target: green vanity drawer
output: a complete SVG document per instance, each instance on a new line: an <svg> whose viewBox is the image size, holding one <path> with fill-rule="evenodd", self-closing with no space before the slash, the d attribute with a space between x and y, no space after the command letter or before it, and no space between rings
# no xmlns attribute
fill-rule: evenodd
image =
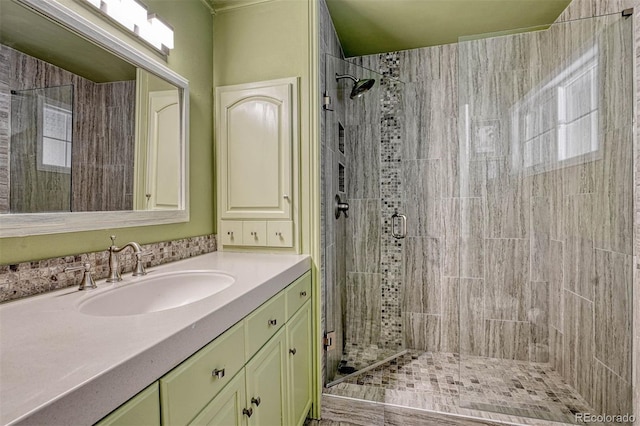
<svg viewBox="0 0 640 426"><path fill-rule="evenodd" d="M287 288L286 293L287 319L288 321L304 303L311 298L311 273L307 272L299 278Z"/></svg>
<svg viewBox="0 0 640 426"><path fill-rule="evenodd" d="M158 383L154 383L97 423L96 426L139 426L143 425L147 426L160 425L160 407Z"/></svg>
<svg viewBox="0 0 640 426"><path fill-rule="evenodd" d="M187 424L211 401L245 364L244 349L244 343L245 339L243 322L240 322L160 379L160 389L162 420L162 424L175 426Z"/></svg>
<svg viewBox="0 0 640 426"><path fill-rule="evenodd" d="M272 298L257 309L245 319L245 343L246 359L249 360L284 324L286 320L285 309L285 292L281 292Z"/></svg>

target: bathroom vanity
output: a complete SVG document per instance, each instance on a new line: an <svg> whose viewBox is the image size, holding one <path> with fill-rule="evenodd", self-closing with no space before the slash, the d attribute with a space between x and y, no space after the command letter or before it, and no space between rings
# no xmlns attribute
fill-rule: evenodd
<svg viewBox="0 0 640 426"><path fill-rule="evenodd" d="M309 256L216 252L153 268L146 277L135 278L127 274L121 283L111 284L99 281L97 290L81 292L70 288L0 306L0 424L94 424L118 424L131 419L144 419L144 424L178 424L218 422L222 419L233 424L302 424L311 405L311 278ZM233 278L233 283L214 294L184 305L135 314L86 311L87 304L131 286L145 285L144 280L176 276L176 287L181 285L179 278L182 271L188 274L216 271Z"/></svg>

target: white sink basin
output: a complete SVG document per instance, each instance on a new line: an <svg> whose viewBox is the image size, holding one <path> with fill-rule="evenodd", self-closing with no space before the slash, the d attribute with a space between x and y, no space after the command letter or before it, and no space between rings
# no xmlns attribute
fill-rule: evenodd
<svg viewBox="0 0 640 426"><path fill-rule="evenodd" d="M138 281L126 284L116 283L114 288L93 296L81 302L78 308L81 313L96 316L122 316L143 314L171 309L190 304L212 296L230 286L236 281L233 276L219 271L207 270L194 270L190 271L180 271L148 276Z"/></svg>

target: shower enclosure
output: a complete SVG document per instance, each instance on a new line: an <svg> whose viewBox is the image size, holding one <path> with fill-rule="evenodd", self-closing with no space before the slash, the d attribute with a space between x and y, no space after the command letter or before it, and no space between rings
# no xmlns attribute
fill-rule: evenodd
<svg viewBox="0 0 640 426"><path fill-rule="evenodd" d="M337 331L325 356L327 393L422 409L506 421L504 415L582 424L586 414L631 415L633 176L633 57L632 20L624 12L600 17L557 23L542 31L525 30L463 38L455 44L341 60L327 56L326 87L330 99L324 114L324 239L325 330ZM348 98L349 83L331 81L337 71L367 78L375 74L367 69L380 70L382 82L354 102ZM348 217L334 218L331 200L334 193L350 205Z"/></svg>

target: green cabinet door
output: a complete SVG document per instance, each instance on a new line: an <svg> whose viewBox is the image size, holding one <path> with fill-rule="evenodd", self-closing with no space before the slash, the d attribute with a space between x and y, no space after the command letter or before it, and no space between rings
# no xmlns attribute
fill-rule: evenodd
<svg viewBox="0 0 640 426"><path fill-rule="evenodd" d="M251 360L245 367L246 373L247 406L251 415L247 417L249 426L273 426L286 425L288 417L286 391L287 387L286 372L286 348L285 327L282 327Z"/></svg>
<svg viewBox="0 0 640 426"><path fill-rule="evenodd" d="M151 385L97 423L97 426L160 426L160 412L159 391L158 382L155 382Z"/></svg>
<svg viewBox="0 0 640 426"><path fill-rule="evenodd" d="M245 408L246 399L245 386L245 375L243 368L203 410L191 423L191 425L231 426L245 426L247 417L243 412Z"/></svg>
<svg viewBox="0 0 640 426"><path fill-rule="evenodd" d="M312 403L311 390L312 371L311 346L311 305L308 300L303 306L292 318L287 324L286 328L287 332L287 347L288 367L289 389L289 422L291 426L298 426L303 424L305 420Z"/></svg>

